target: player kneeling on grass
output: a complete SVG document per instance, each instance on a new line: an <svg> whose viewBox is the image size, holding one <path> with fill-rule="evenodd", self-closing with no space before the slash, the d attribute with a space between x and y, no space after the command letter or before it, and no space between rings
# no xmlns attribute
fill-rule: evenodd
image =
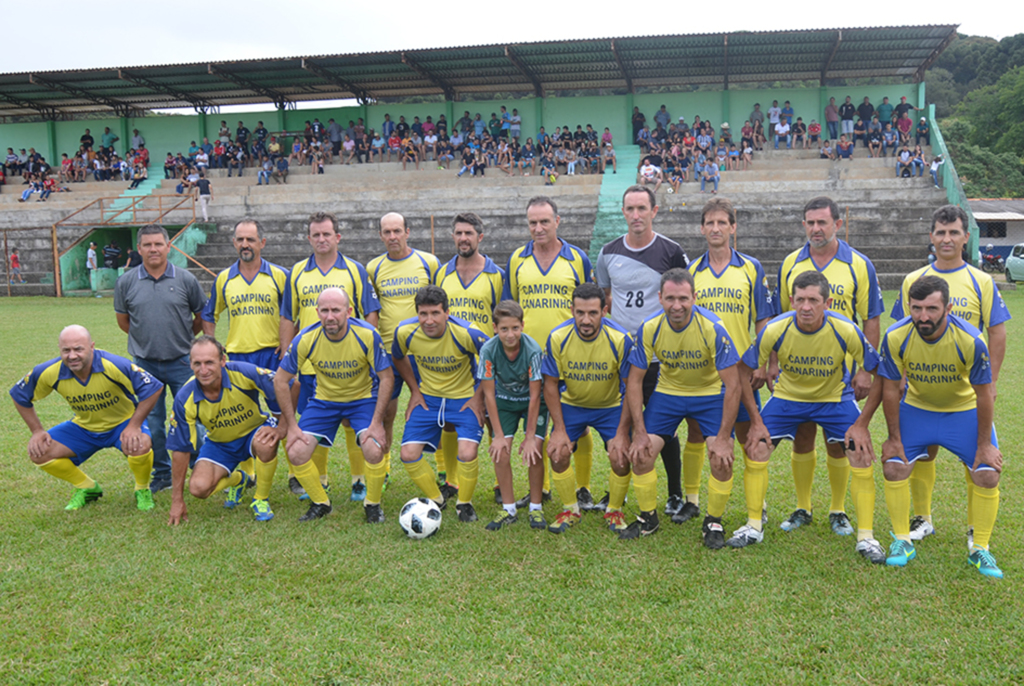
<svg viewBox="0 0 1024 686"><path fill-rule="evenodd" d="M244 489L258 485L251 507L258 522L274 518L268 500L275 470L278 445L283 435L274 418L262 412L258 398L263 395L271 412L278 413L273 384L274 372L245 362L228 362L223 345L211 336L204 335L195 339L190 349L190 363L194 376L181 389L175 398L167 445L172 454L172 502L168 523L175 526L188 518L183 491L191 453L198 452L189 483L189 491L195 498L204 499L221 490L227 491L224 507L233 508L239 503ZM199 447L198 425L206 428L206 438ZM251 465L253 456L257 458L254 476Z"/></svg>
<svg viewBox="0 0 1024 686"><path fill-rule="evenodd" d="M384 522L381 500L387 469L383 448L387 443L383 417L392 393L394 381L392 366L379 334L369 323L351 316L352 308L347 293L339 287L329 287L318 295L316 310L320 321L303 329L292 342L280 365L274 383L277 398L281 408L281 423L287 435L287 455L294 468L294 474L309 496L311 505L300 521L319 519L331 513L332 505L311 458L318 445L330 447L343 420L349 420L365 459L367 479L364 512L367 523ZM289 382L308 363L314 368L316 381L316 390L297 423Z"/></svg>
<svg viewBox="0 0 1024 686"><path fill-rule="evenodd" d="M873 535L875 488L873 477L871 438L867 428L870 418L862 416L853 398L843 399L845 380L849 373L846 363L848 355L862 369L873 372L878 364L878 356L860 329L849 319L828 309L831 301L829 281L817 270L800 273L793 282L791 298L793 310L771 320L759 333L756 340L742 357L742 363L751 370L765 367L773 351L777 352L780 374L771 398L761 410L761 418L772 440L749 444L744 477L744 486L749 522L735 532L726 545L738 548L761 542L763 538L762 511L767 484L767 463L777 441L783 438L793 439L800 423L813 421L823 428L829 443L843 443L852 469L851 493L855 503L858 529L856 551L876 565L885 562L885 552Z"/></svg>
<svg viewBox="0 0 1024 686"><path fill-rule="evenodd" d="M621 538L634 538L652 533L658 529L656 506L656 478L653 471L636 480L635 486L641 514L636 523L627 527L622 509L631 478L627 449L629 445L629 413L623 402L624 385L630 369L629 359L633 344L628 332L610 319L603 319L606 302L605 291L591 281L575 287L572 297L572 318L559 325L549 335L542 367L545 401L551 415L552 429L547 448L552 467L552 479L562 501L564 509L549 528L552 533L562 533L580 521L580 508L577 502L575 476L570 460L574 445L588 427L595 428L605 442L612 472L609 478L609 501L604 517L610 529L619 533Z"/></svg>
<svg viewBox="0 0 1024 686"><path fill-rule="evenodd" d="M542 510L542 501L544 470L541 447L547 429L548 413L542 402L542 379L541 368L543 353L541 346L523 331L523 310L516 301L506 300L498 304L493 313L495 334L480 350L480 363L477 372L489 417L498 419L489 451L495 467L503 508L486 528L494 531L517 522L516 501L513 494L511 455L512 442L522 420L524 426L524 439L519 449L529 473L529 520L531 528L542 529L547 527Z"/></svg>
<svg viewBox="0 0 1024 686"><path fill-rule="evenodd" d="M74 486L76 490L65 510L77 510L104 495L101 487L81 470L80 465L102 448L116 448L125 454L135 480L135 500L139 510L151 510L154 506L149 484L153 455L146 418L159 398L162 384L126 359L95 348L90 333L83 327L74 325L64 328L59 337L60 357L39 364L10 390L15 407L32 433L28 446L29 459L42 470ZM74 412L74 418L45 431L32 404L54 391L63 396Z"/></svg>
<svg viewBox="0 0 1024 686"><path fill-rule="evenodd" d="M403 321L395 331L392 351L395 367L410 390L401 450L401 459L411 479L427 497L443 508L446 503L436 482L434 471L422 457L424 450L434 452L438 447L443 427L448 424L455 427L458 438L458 494L456 508L460 522L472 522L478 519L471 501L478 479L478 450L483 431L484 412L482 391L475 386L476 359L487 338L485 333L469 322L450 316L447 293L438 286L429 285L420 288L415 297L416 317ZM414 358L417 366L415 373L409 357Z"/></svg>
<svg viewBox="0 0 1024 686"><path fill-rule="evenodd" d="M876 409L881 395L889 435L882 448L886 499L895 538L885 563L892 566L904 566L918 554L910 536L910 487L908 481L916 461L927 456L929 445L941 445L959 458L968 469L973 488L974 539L969 544L969 563L985 576L998 579L1004 577L988 547L998 511L1000 475L1003 461L993 423L994 399L989 351L978 328L951 313L948 281L931 274L915 281L909 288L909 316L889 327L881 344L879 372L882 390L879 394L877 380L863 412L868 415ZM900 391L902 375L906 376L906 394Z"/></svg>
<svg viewBox="0 0 1024 686"><path fill-rule="evenodd" d="M706 439L711 469L707 510L702 529L704 545L717 550L726 544L721 520L732 489L733 467L733 430L741 398L750 415L749 441L752 445L768 435L759 417L748 377L738 372L739 356L721 320L709 310L695 305L693 276L686 269L672 268L662 275L659 290L659 301L663 310L647 318L639 328L632 353L627 392L627 405L632 416L633 435L629 453L635 480L656 478L653 465L656 457L684 419L696 421ZM654 392L644 409L643 382L647 369L654 362L660 362L660 372Z"/></svg>

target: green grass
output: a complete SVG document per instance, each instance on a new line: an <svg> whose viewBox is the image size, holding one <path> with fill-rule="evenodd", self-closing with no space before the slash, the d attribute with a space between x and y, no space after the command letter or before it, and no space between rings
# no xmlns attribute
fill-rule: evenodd
<svg viewBox="0 0 1024 686"><path fill-rule="evenodd" d="M763 544L744 551L704 550L697 520L681 527L667 522L651 540L618 542L593 514L563 537L530 530L524 518L508 531L486 532L482 524L460 525L450 511L437 537L420 543L405 539L396 522L399 505L418 494L398 464L383 503L389 520L380 528L363 525L360 507L339 498L331 518L302 526L296 521L306 508L287 492L283 459L271 497L277 518L256 524L247 508L223 510L220 498L188 501L190 521L179 529L166 526L169 493L158 494L156 511L141 514L134 509L130 474L120 454L104 450L85 467L105 487L106 497L76 514L62 511L72 491L31 465L24 449L29 434L8 400L0 410L0 471L6 480L0 500L0 684L182 684L566 683L871 683L1022 683L1023 555L1020 468L1024 295L1009 292L1009 345L996 412L1004 457L1003 500L992 549L1008 577L1000 583L985 580L966 564L964 487L961 466L942 451L934 507L938 535L919 545L919 558L904 570L870 566L853 553L853 540L836 538L820 515L812 526L786 535L776 525L794 506L788 443L779 448L772 463L768 499L772 521ZM0 378L8 388L35 363L56 355L57 332L68 323L88 325L100 348L125 355L125 337L117 328L109 299L8 299L2 308ZM484 452L476 504L483 521L497 513L490 494L493 476ZM68 407L53 395L37 405L46 426L68 418ZM743 521L742 476L737 476L725 523L730 531ZM889 526L878 468L875 534L887 544ZM337 494L349 480L343 448L332 451L331 476ZM829 485L821 465L813 494L819 514L827 510ZM594 489L603 492L608 470L601 452L595 460ZM884 437L880 416L875 423L876 448ZM523 489L525 474L517 468L517 489ZM558 510L554 502L545 508L550 521Z"/></svg>

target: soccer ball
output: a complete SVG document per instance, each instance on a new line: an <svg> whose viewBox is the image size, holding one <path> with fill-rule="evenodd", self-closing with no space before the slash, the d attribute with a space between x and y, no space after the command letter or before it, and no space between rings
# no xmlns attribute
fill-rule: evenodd
<svg viewBox="0 0 1024 686"><path fill-rule="evenodd" d="M415 539L424 539L436 533L440 527L442 516L440 508L433 500L420 496L409 501L402 507L399 517L399 524L408 537Z"/></svg>

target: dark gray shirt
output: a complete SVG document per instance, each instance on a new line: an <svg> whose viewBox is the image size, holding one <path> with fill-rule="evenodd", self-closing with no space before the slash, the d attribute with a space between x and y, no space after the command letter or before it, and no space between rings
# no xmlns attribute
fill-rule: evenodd
<svg viewBox="0 0 1024 686"><path fill-rule="evenodd" d="M611 289L611 319L632 333L636 332L645 319L661 309L658 297L661 275L671 268L686 268L688 264L687 257L678 243L657 233L649 244L637 250L626 244L624 236L615 239L602 247L597 260L595 272L597 284L602 288Z"/></svg>
<svg viewBox="0 0 1024 686"><path fill-rule="evenodd" d="M188 271L168 263L164 274L156 280L141 265L124 273L115 283L114 312L129 315L128 353L135 357L163 361L177 359L189 353L194 336L192 326L194 314L201 312L205 303L205 297L197 279Z"/></svg>

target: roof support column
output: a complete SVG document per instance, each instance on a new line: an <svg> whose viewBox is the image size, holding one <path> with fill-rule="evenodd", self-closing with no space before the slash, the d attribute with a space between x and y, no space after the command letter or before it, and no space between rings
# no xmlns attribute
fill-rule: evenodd
<svg viewBox="0 0 1024 686"><path fill-rule="evenodd" d="M827 139L828 135L828 129L824 113L829 100L827 88L824 84L819 87L819 116L821 119L823 139Z"/></svg>
<svg viewBox="0 0 1024 686"><path fill-rule="evenodd" d="M119 142L125 158L127 158L127 153L130 149L129 120L127 116L119 117L120 132L119 134L120 138Z"/></svg>
<svg viewBox="0 0 1024 686"><path fill-rule="evenodd" d="M60 163L58 160L58 151L56 137L56 122L52 119L47 119L45 123L47 136L48 150L47 160L52 167L59 168Z"/></svg>
<svg viewBox="0 0 1024 686"><path fill-rule="evenodd" d="M197 111L198 123L198 133L200 145L202 145L203 139L208 138L207 128L207 124L206 120L207 116L204 111Z"/></svg>
<svg viewBox="0 0 1024 686"><path fill-rule="evenodd" d="M925 81L922 80L918 82L917 105L918 109L924 109L926 106L926 86Z"/></svg>
<svg viewBox="0 0 1024 686"><path fill-rule="evenodd" d="M449 128L448 131L448 135L451 136L455 130L456 122L454 116L454 101L446 97L444 104L445 106L445 117Z"/></svg>
<svg viewBox="0 0 1024 686"><path fill-rule="evenodd" d="M633 121L632 121L634 106L634 95L632 91L627 91L625 98L625 115L626 123L625 130L627 133L627 145L635 145L636 143L635 136L632 134L633 130Z"/></svg>
<svg viewBox="0 0 1024 686"><path fill-rule="evenodd" d="M731 115L731 98L730 91L726 88L721 91L721 122L726 122L730 123L730 127L734 126Z"/></svg>
<svg viewBox="0 0 1024 686"><path fill-rule="evenodd" d="M283 131L287 130L285 120L285 108L282 106L278 106L276 109L277 128L279 131Z"/></svg>
<svg viewBox="0 0 1024 686"><path fill-rule="evenodd" d="M538 132L540 128L544 126L544 98L538 95L534 100L535 112L534 116L535 120L535 128Z"/></svg>

